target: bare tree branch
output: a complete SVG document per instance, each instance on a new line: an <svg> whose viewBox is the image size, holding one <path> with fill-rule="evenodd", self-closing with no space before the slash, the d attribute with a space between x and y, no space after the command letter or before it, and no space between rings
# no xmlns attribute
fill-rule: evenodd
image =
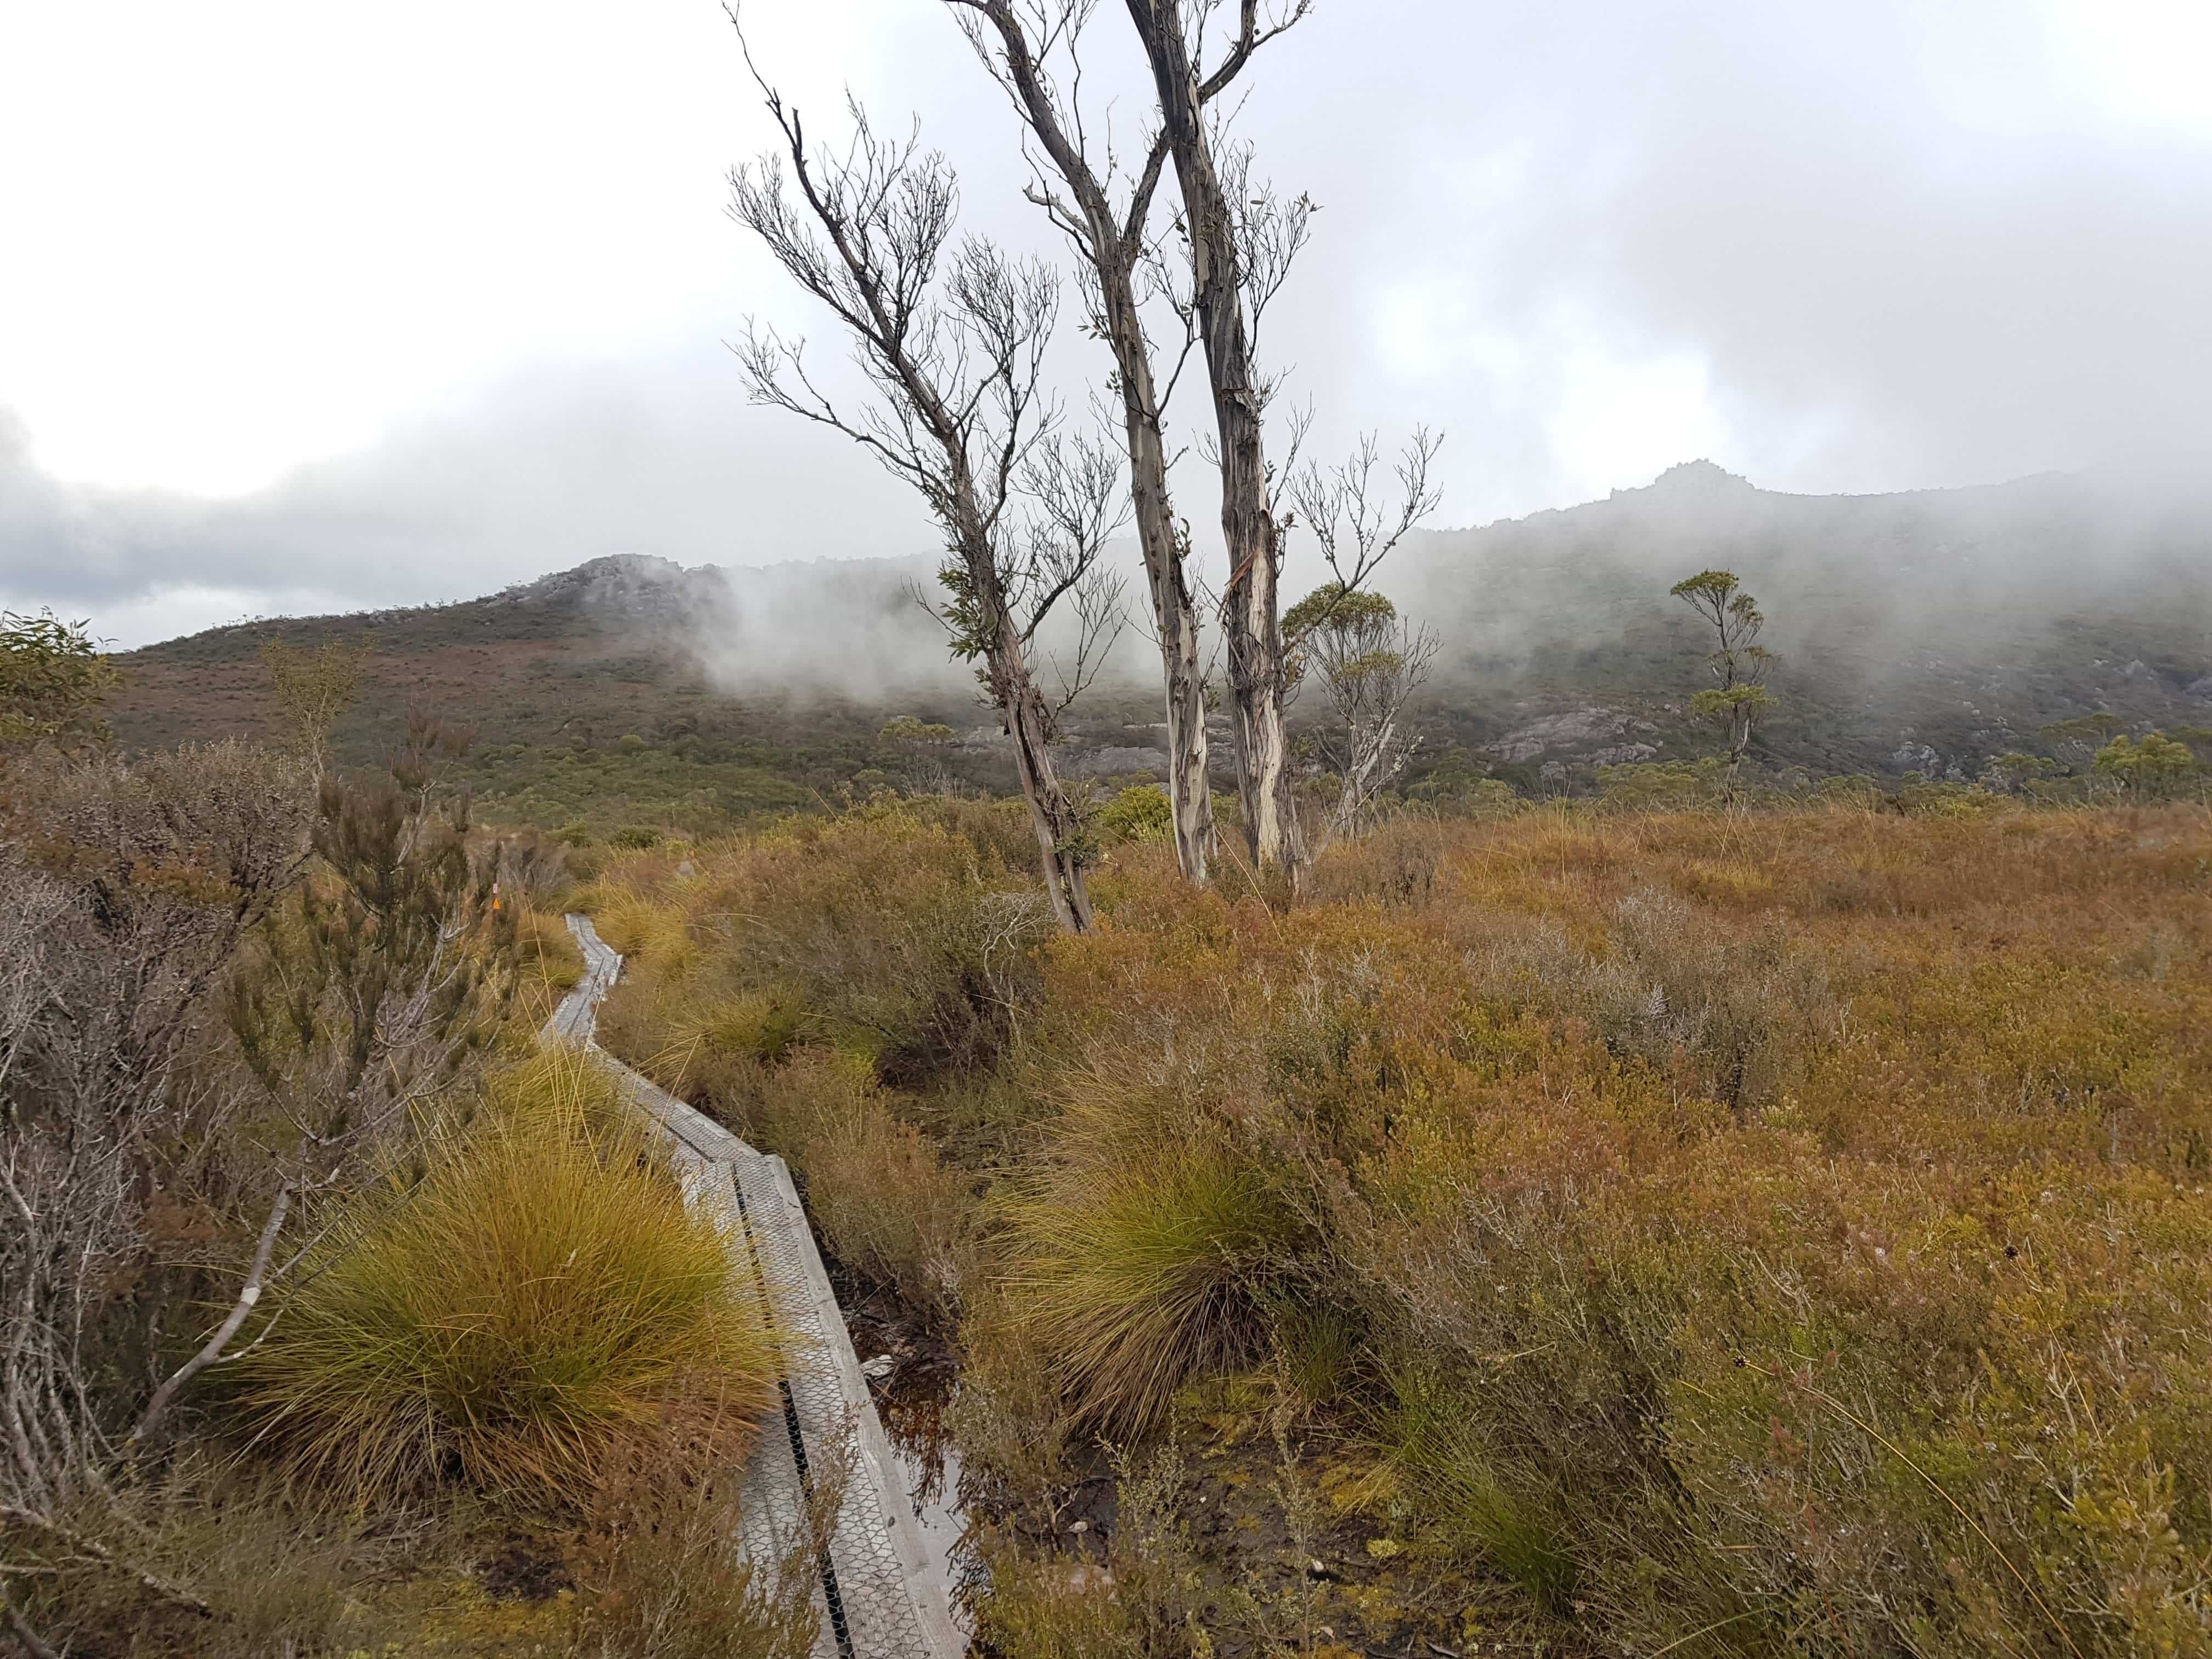
<svg viewBox="0 0 2212 1659"><path fill-rule="evenodd" d="M781 150L732 172L732 210L802 289L831 311L848 333L871 394L857 414L842 412L805 377L800 352L753 329L738 354L756 398L845 431L919 490L945 534L945 598L935 610L958 657L980 663L978 677L1010 738L1055 915L1071 932L1090 926L1082 823L1050 757L1054 713L1036 684L1029 647L1042 620L1085 576L1103 535L1022 514L1017 504L1032 477L1051 481L1062 464L1044 448L1060 418L1042 383L1044 356L1056 325L1059 289L1052 270L970 236L955 243L957 183L941 154L878 135L858 103L848 99L849 138L842 152L817 153L799 117L762 74L746 47L746 61L783 141Z"/></svg>
<svg viewBox="0 0 2212 1659"><path fill-rule="evenodd" d="M204 1616L213 1616L213 1609L205 1599L182 1584L122 1559L106 1547L66 1524L17 1506L0 1505L0 1529L15 1528L37 1533L92 1560L131 1577L144 1589L159 1598Z"/></svg>
<svg viewBox="0 0 2212 1659"><path fill-rule="evenodd" d="M246 1279L231 1310L204 1346L160 1385L130 1434L130 1443L141 1443L158 1427L179 1391L199 1374L222 1359L225 1350L253 1311L263 1294L271 1256L295 1197L295 1188L289 1183L282 1188L262 1229Z"/></svg>
<svg viewBox="0 0 2212 1659"><path fill-rule="evenodd" d="M9 1629L33 1659L61 1659L58 1653L42 1640L24 1618L8 1594L4 1582L0 1582L0 1611L4 1611Z"/></svg>
<svg viewBox="0 0 2212 1659"><path fill-rule="evenodd" d="M1383 560L1440 503L1440 493L1431 483L1431 471L1443 436L1423 426L1415 429L1394 468L1398 489L1386 494L1376 475L1380 459L1376 434L1364 434L1348 462L1325 471L1310 464L1293 475L1289 495L1297 517L1318 543L1340 593L1358 592Z"/></svg>

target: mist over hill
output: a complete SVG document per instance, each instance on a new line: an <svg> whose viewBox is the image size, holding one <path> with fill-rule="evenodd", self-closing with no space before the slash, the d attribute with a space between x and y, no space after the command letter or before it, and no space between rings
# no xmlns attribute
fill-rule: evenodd
<svg viewBox="0 0 2212 1659"><path fill-rule="evenodd" d="M2102 710L2134 729L2212 724L2212 476L2177 469L2040 476L1996 486L1867 496L1800 496L1765 491L1705 461L1603 501L1472 529L1418 534L1384 568L1376 585L1441 641L1435 677L1417 713L1424 742L1407 782L1439 772L1494 775L1529 793L1586 787L1595 766L1698 757L1713 740L1685 715L1707 644L1668 586L1707 566L1735 569L1766 611L1779 701L1754 757L1817 772L1972 778L1990 756L2035 745L2043 725ZM940 630L921 603L933 587L933 558L838 561L731 569L615 555L459 605L234 624L124 654L115 723L125 742L143 747L236 732L273 738L276 714L256 654L263 640L377 635L380 647L356 711L338 735L342 759L369 762L412 702L477 726L477 777L489 809L538 820L716 822L928 775L990 788L1011 782L968 668L947 659ZM1162 763L1148 643L1133 617L1104 679L1067 719L1067 767L1110 783L1148 775ZM952 728L924 757L879 734L896 714ZM1315 576L1294 548L1285 592Z"/></svg>
<svg viewBox="0 0 2212 1659"><path fill-rule="evenodd" d="M1771 493L1703 460L1674 467L1649 486L1568 509L1418 539L1379 584L1443 641L1429 716L1505 766L1678 757L1698 745L1680 705L1703 682L1698 659L1710 644L1668 587L1706 567L1733 569L1766 612L1765 643L1782 654L1771 682L1781 701L1760 745L1766 759L1828 771L1972 775L1983 758L2033 744L2043 725L2100 710L2136 726L2212 720L2212 471L2174 468L2034 477L1995 486L1859 496Z"/></svg>

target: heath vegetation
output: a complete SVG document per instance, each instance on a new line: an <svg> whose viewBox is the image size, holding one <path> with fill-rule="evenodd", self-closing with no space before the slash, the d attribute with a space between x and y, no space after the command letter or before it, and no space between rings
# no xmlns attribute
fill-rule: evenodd
<svg viewBox="0 0 2212 1659"><path fill-rule="evenodd" d="M125 758L99 741L105 668L82 629L10 617L0 643L0 1639L33 1656L443 1652L708 1653L700 1630L745 1629L750 1654L805 1652L814 1614L775 1559L733 1571L727 1536L696 1516L721 1514L769 1383L763 1336L731 1288L724 1238L697 1217L595 1070L577 1056L538 1053L534 1033L577 965L563 930L530 901L562 876L559 848L477 827L450 775L468 734L414 714L380 773L316 775L327 684L294 753L228 743ZM517 1582L537 1598L488 1594Z"/></svg>
<svg viewBox="0 0 2212 1659"><path fill-rule="evenodd" d="M979 1615L997 1653L1397 1650L1503 1640L1558 1653L2076 1655L2206 1652L2211 1377L2201 1325L2212 1281L2212 817L2202 805L2045 809L1954 793L1903 812L1840 802L1772 811L1529 810L1469 821L1403 816L1326 853L1292 907L1183 884L1156 803L1094 866L1095 927L1060 935L1033 890L1021 819L969 803L887 803L823 823L611 862L583 902L623 917L636 952L607 1040L795 1162L831 1249L954 1334L965 1367L953 1419L994 1585ZM1095 1507L1100 1481L1122 1493L1118 1522Z"/></svg>

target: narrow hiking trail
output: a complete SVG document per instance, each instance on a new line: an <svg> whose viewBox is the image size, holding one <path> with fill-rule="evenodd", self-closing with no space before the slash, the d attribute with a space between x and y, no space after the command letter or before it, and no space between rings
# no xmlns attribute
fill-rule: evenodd
<svg viewBox="0 0 2212 1659"><path fill-rule="evenodd" d="M549 1022L549 1037L581 1048L610 1071L623 1094L665 1133L689 1203L726 1226L741 1294L776 1334L782 1363L780 1413L773 1408L747 1466L742 1497L747 1550L757 1560L775 1560L788 1548L817 1474L842 1468L848 1472L835 1523L817 1561L818 1659L958 1659L967 1648L952 1620L945 1561L930 1552L897 1460L893 1455L787 1167L781 1158L762 1153L605 1053L594 1042L597 1008L619 977L623 958L599 937L586 916L565 918L584 955L586 972Z"/></svg>

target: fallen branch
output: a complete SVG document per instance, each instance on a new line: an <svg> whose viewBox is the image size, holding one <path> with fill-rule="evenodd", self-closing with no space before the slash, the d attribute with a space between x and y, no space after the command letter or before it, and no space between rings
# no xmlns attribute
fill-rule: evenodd
<svg viewBox="0 0 2212 1659"><path fill-rule="evenodd" d="M60 1659L55 1650L43 1642L23 1618L20 1611L8 1596L4 1583L0 1583L0 1612L4 1612L9 1631L33 1659Z"/></svg>
<svg viewBox="0 0 2212 1659"><path fill-rule="evenodd" d="M228 1346L252 1312L262 1295L271 1255L295 1193L293 1185L283 1186L260 1235L247 1278L232 1310L204 1346L158 1387L129 1437L131 1445L141 1443L161 1422L179 1391L201 1372L221 1359Z"/></svg>

